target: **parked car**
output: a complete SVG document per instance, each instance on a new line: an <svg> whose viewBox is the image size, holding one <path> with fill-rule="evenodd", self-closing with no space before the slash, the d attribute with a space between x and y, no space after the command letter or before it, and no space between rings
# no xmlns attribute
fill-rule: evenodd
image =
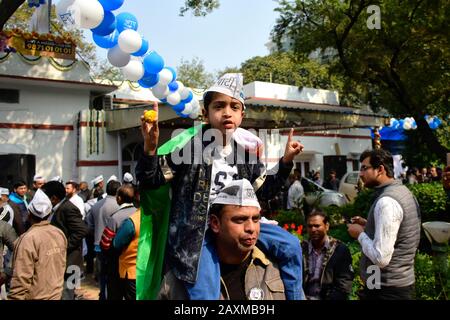
<svg viewBox="0 0 450 320"><path fill-rule="evenodd" d="M346 173L342 178L340 182L339 191L340 193L344 194L348 201L351 202L356 198L358 191L358 189L359 171L353 171Z"/></svg>
<svg viewBox="0 0 450 320"><path fill-rule="evenodd" d="M336 191L327 189L317 184L308 178L302 177L301 182L304 189L305 197L305 201L308 206L313 206L311 205L317 204L322 207L331 206L337 206L339 207L345 205L347 201L344 195Z"/></svg>

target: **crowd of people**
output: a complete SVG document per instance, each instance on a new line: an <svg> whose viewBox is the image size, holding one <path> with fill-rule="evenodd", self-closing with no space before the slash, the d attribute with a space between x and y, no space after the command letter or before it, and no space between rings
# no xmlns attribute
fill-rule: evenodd
<svg viewBox="0 0 450 320"><path fill-rule="evenodd" d="M0 232L0 245L8 248L0 270L0 279L10 299L76 299L74 289L82 274L95 271L99 286L99 300L136 300L137 258L141 219L139 194L170 185L170 210L167 238L157 240L167 243L161 280L155 298L166 299L214 300L219 299L242 300L348 300L354 276L351 254L345 244L328 235L329 227L328 216L319 210L313 210L306 218L307 239L301 243L296 237L262 215L261 204L273 198L289 179L292 189L288 197L288 206L295 207L302 192L299 172L293 169L293 158L303 151L303 145L294 139L292 129L288 137L284 154L274 168L268 171L258 158L262 143L258 137L240 128L245 112L241 77L237 74L225 74L204 95L204 116L206 124L189 139L174 139L178 144L172 151L162 155L158 153L159 139L158 120L146 121L143 115L140 121L145 150L136 166L137 190L130 174L125 174L122 182L112 175L105 184L102 175L94 178L92 191L87 189L87 183L48 181L37 175L29 194L24 182L15 183L13 190L1 189L2 198ZM364 284L360 299L414 299L414 259L420 236L420 209L413 195L393 175L393 159L390 153L380 148L361 154L360 178L366 187L375 189L376 196L367 219L355 216L348 225L348 233L362 245L361 274ZM214 141L206 143L202 135L206 130L213 130ZM339 184L334 171L327 181L333 189ZM154 110L157 116L158 107L155 103ZM200 152L191 152L200 146Z"/></svg>
<svg viewBox="0 0 450 320"><path fill-rule="evenodd" d="M51 299L74 300L78 299L75 289L80 288L80 281L86 276L94 273L99 285L100 293L99 299L130 299L135 296L135 260L137 253L137 243L140 220L138 195L131 173L125 173L122 182L113 174L106 182L106 193L104 177L100 175L91 181L92 189L88 189L88 183L70 180L64 183L58 176L47 182L45 178L39 175L34 175L33 184L30 189L23 180L15 183L11 191L7 188L1 188L0 213L0 287L2 299L14 300Z"/></svg>

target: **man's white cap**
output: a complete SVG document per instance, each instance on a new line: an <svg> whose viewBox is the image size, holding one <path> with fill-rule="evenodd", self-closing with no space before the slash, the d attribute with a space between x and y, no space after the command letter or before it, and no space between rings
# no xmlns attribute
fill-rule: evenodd
<svg viewBox="0 0 450 320"><path fill-rule="evenodd" d="M118 176L113 175L111 176L110 177L107 181L108 184L110 181L119 181L117 177Z"/></svg>
<svg viewBox="0 0 450 320"><path fill-rule="evenodd" d="M104 181L103 175L100 175L98 176L91 181L91 182L94 186L101 182L102 181Z"/></svg>
<svg viewBox="0 0 450 320"><path fill-rule="evenodd" d="M38 189L35 194L32 200L29 204L28 207L28 211L32 213L35 216L40 218L44 218L50 214L52 210L52 204L48 196L40 189Z"/></svg>
<svg viewBox="0 0 450 320"><path fill-rule="evenodd" d="M261 209L256 195L254 189L251 184L247 179L243 179L239 180L233 180L220 191L215 199L212 204L222 204L242 206L249 206L256 207Z"/></svg>
<svg viewBox="0 0 450 320"><path fill-rule="evenodd" d="M62 180L60 176L56 176L54 177L49 181L56 181L62 183Z"/></svg>
<svg viewBox="0 0 450 320"><path fill-rule="evenodd" d="M9 189L1 187L0 188L0 195L9 195Z"/></svg>
<svg viewBox="0 0 450 320"><path fill-rule="evenodd" d="M220 77L217 82L204 93L204 97L209 92L216 92L221 93L236 99L242 103L245 109L244 99L245 97L243 91L243 77L242 73L227 73Z"/></svg>
<svg viewBox="0 0 450 320"><path fill-rule="evenodd" d="M126 172L123 177L123 181L127 183L132 183L133 179L133 176L128 172Z"/></svg>
<svg viewBox="0 0 450 320"><path fill-rule="evenodd" d="M43 176L39 175L35 175L33 179L34 182L41 181L41 180L45 180L45 178Z"/></svg>

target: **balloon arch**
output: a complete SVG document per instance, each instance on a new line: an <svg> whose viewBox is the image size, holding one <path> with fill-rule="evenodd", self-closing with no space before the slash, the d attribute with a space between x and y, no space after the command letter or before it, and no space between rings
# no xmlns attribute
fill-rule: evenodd
<svg viewBox="0 0 450 320"><path fill-rule="evenodd" d="M94 43L101 48L108 49L107 58L111 65L120 68L125 78L130 81L137 81L141 87L150 89L155 97L171 105L173 109L180 117L196 119L200 112L200 105L190 89L185 87L182 82L178 81L175 69L165 65L164 60L155 50L149 50L149 42L137 32L139 23L134 15L127 12L123 12L116 15L112 12L123 6L124 0L60 0L56 6L56 14L69 30L78 29L91 29ZM38 7L47 0L28 0L28 5Z"/></svg>

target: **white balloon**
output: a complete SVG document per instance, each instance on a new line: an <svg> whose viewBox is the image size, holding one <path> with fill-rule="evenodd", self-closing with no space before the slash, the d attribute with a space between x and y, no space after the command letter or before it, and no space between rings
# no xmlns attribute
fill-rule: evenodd
<svg viewBox="0 0 450 320"><path fill-rule="evenodd" d="M58 17L66 27L70 30L76 28L75 23L75 19L73 15L72 17L72 11L68 9L74 4L76 0L60 0L56 5L56 13Z"/></svg>
<svg viewBox="0 0 450 320"><path fill-rule="evenodd" d="M140 80L143 76L145 71L142 62L141 62L137 60L131 60L126 66L122 68L122 71L125 78L131 81L136 81Z"/></svg>
<svg viewBox="0 0 450 320"><path fill-rule="evenodd" d="M159 84L163 85L167 85L173 81L173 76L172 72L168 69L164 68L159 73Z"/></svg>
<svg viewBox="0 0 450 320"><path fill-rule="evenodd" d="M189 95L190 90L183 85L183 89L179 89L177 90L181 93L180 94L182 100L188 99L187 98Z"/></svg>
<svg viewBox="0 0 450 320"><path fill-rule="evenodd" d="M118 43L119 46L123 52L129 53L131 54L136 52L139 51L142 45L142 38L137 31L130 29L126 29L119 34Z"/></svg>
<svg viewBox="0 0 450 320"><path fill-rule="evenodd" d="M158 84L151 89L154 96L159 99L163 99L167 97L169 95L170 91L167 85Z"/></svg>
<svg viewBox="0 0 450 320"><path fill-rule="evenodd" d="M412 126L411 122L407 121L406 122L406 118L403 124L403 129L405 130L409 130L413 127Z"/></svg>
<svg viewBox="0 0 450 320"><path fill-rule="evenodd" d="M193 109L193 105L190 103L186 103L184 108L183 111L180 112L185 115L190 115L188 114L192 113Z"/></svg>
<svg viewBox="0 0 450 320"><path fill-rule="evenodd" d="M114 48L109 49L107 54L108 60L111 64L112 65L118 67L123 67L127 65L130 61L130 56L129 54L124 52L117 46L113 47Z"/></svg>
<svg viewBox="0 0 450 320"><path fill-rule="evenodd" d="M167 101L170 105L174 106L180 103L181 102L181 98L179 93L177 92L179 91L174 91L176 92L172 92L166 97Z"/></svg>
<svg viewBox="0 0 450 320"><path fill-rule="evenodd" d="M89 29L95 28L100 25L103 20L104 16L104 10L102 6L99 1L95 0L76 0L74 4L71 6L71 10L73 13L75 18L75 22L80 28L84 28Z"/></svg>

